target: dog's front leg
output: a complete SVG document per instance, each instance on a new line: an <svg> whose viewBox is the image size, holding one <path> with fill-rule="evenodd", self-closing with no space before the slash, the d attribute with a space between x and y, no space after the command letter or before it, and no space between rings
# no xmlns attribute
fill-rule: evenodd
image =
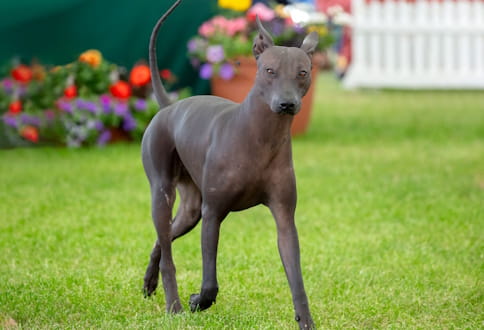
<svg viewBox="0 0 484 330"><path fill-rule="evenodd" d="M302 276L300 262L300 252L297 231L295 226L294 217L295 205L286 202L273 203L269 205L272 213L276 221L278 240L278 246L280 255L290 287L296 315L295 318L301 329L314 329L315 327L309 310L308 301L305 291Z"/></svg>
<svg viewBox="0 0 484 330"><path fill-rule="evenodd" d="M200 293L191 295L190 300L190 307L192 312L204 310L208 308L215 302L218 291L218 285L216 271L216 262L220 228L221 223L226 214L226 213L215 212L206 206L202 207L202 236L201 241L203 270L203 279Z"/></svg>

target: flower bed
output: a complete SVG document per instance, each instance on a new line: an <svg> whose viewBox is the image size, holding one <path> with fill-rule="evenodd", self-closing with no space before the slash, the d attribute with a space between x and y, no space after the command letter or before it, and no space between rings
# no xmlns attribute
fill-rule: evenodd
<svg viewBox="0 0 484 330"><path fill-rule="evenodd" d="M67 65L48 68L35 63L29 66L22 64L13 65L8 76L0 80L0 111L5 132L11 146L43 144L64 145L71 147L96 144L101 145L120 139L131 140L140 139L145 128L158 109L156 102L151 96L150 82L151 78L148 66L142 63L135 65L129 73L124 69L103 59L101 53L96 50L89 50L80 55L76 61ZM167 70L162 70L161 75L165 85L169 86L177 79ZM179 95L173 94L173 98L186 95L188 91L184 90Z"/></svg>

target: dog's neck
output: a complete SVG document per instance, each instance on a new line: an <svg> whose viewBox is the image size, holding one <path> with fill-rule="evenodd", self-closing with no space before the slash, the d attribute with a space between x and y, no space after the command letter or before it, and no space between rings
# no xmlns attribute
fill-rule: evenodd
<svg viewBox="0 0 484 330"><path fill-rule="evenodd" d="M240 136L244 136L244 144L253 146L258 145L261 151L266 152L278 152L281 146L286 146L290 148L290 134L291 124L294 116L285 114L278 114L272 111L270 107L259 94L260 87L255 85L235 112L233 117L234 121L234 129L240 132Z"/></svg>

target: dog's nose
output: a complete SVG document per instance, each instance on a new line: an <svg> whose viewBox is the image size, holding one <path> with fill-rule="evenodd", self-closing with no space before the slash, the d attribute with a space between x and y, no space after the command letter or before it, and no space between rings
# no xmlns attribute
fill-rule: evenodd
<svg viewBox="0 0 484 330"><path fill-rule="evenodd" d="M295 108L295 103L291 102L282 102L284 103L280 103L279 106L280 111L285 112L293 112Z"/></svg>

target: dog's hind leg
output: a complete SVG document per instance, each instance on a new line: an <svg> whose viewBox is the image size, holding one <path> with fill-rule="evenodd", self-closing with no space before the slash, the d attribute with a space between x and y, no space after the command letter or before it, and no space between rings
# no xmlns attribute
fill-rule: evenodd
<svg viewBox="0 0 484 330"><path fill-rule="evenodd" d="M171 237L172 241L186 234L196 226L201 218L201 195L199 189L188 175L181 179L177 186L180 198L180 203L178 210L171 227Z"/></svg>
<svg viewBox="0 0 484 330"><path fill-rule="evenodd" d="M180 204L176 215L171 226L171 240L173 241L187 233L197 225L201 217L201 195L199 190L189 176L184 176L177 185L180 197ZM159 265L161 258L161 248L158 240L157 239L152 250L150 258L150 262L147 268L144 280L144 291L145 297L150 296L156 290L159 279Z"/></svg>
<svg viewBox="0 0 484 330"><path fill-rule="evenodd" d="M175 273L176 271L172 256L171 237L171 227L172 209L176 198L175 187L178 180L180 169L179 160L175 150L168 143L169 141L165 140L166 145L160 146L158 142L156 149L150 148L151 136L143 141L143 163L150 185L152 200L152 218L157 234L158 239L152 251L150 262L145 277L144 290L146 295L150 295L156 288L158 277L157 269L161 273L166 302L166 308L168 312L178 312L182 311L178 291ZM165 152L161 153L160 150L171 150L171 152ZM159 260L159 269L156 265ZM158 152L150 152L155 149Z"/></svg>
<svg viewBox="0 0 484 330"><path fill-rule="evenodd" d="M159 275L159 265L161 258L161 250L160 245L158 239L157 239L151 253L150 257L150 261L145 274L144 279L144 286L143 290L145 297L151 296L156 289L158 285Z"/></svg>
<svg viewBox="0 0 484 330"><path fill-rule="evenodd" d="M161 273L164 290L165 291L166 307L167 311L176 313L182 310L179 297L175 273L176 271L172 256L171 233L171 222L172 210L175 199L175 189L173 184L165 182L160 185L156 184L152 186L152 215L154 223L158 236L157 245L159 245L160 254L160 258L159 268ZM154 262L157 258L157 251L153 251L152 256ZM157 249L156 243L154 250Z"/></svg>

